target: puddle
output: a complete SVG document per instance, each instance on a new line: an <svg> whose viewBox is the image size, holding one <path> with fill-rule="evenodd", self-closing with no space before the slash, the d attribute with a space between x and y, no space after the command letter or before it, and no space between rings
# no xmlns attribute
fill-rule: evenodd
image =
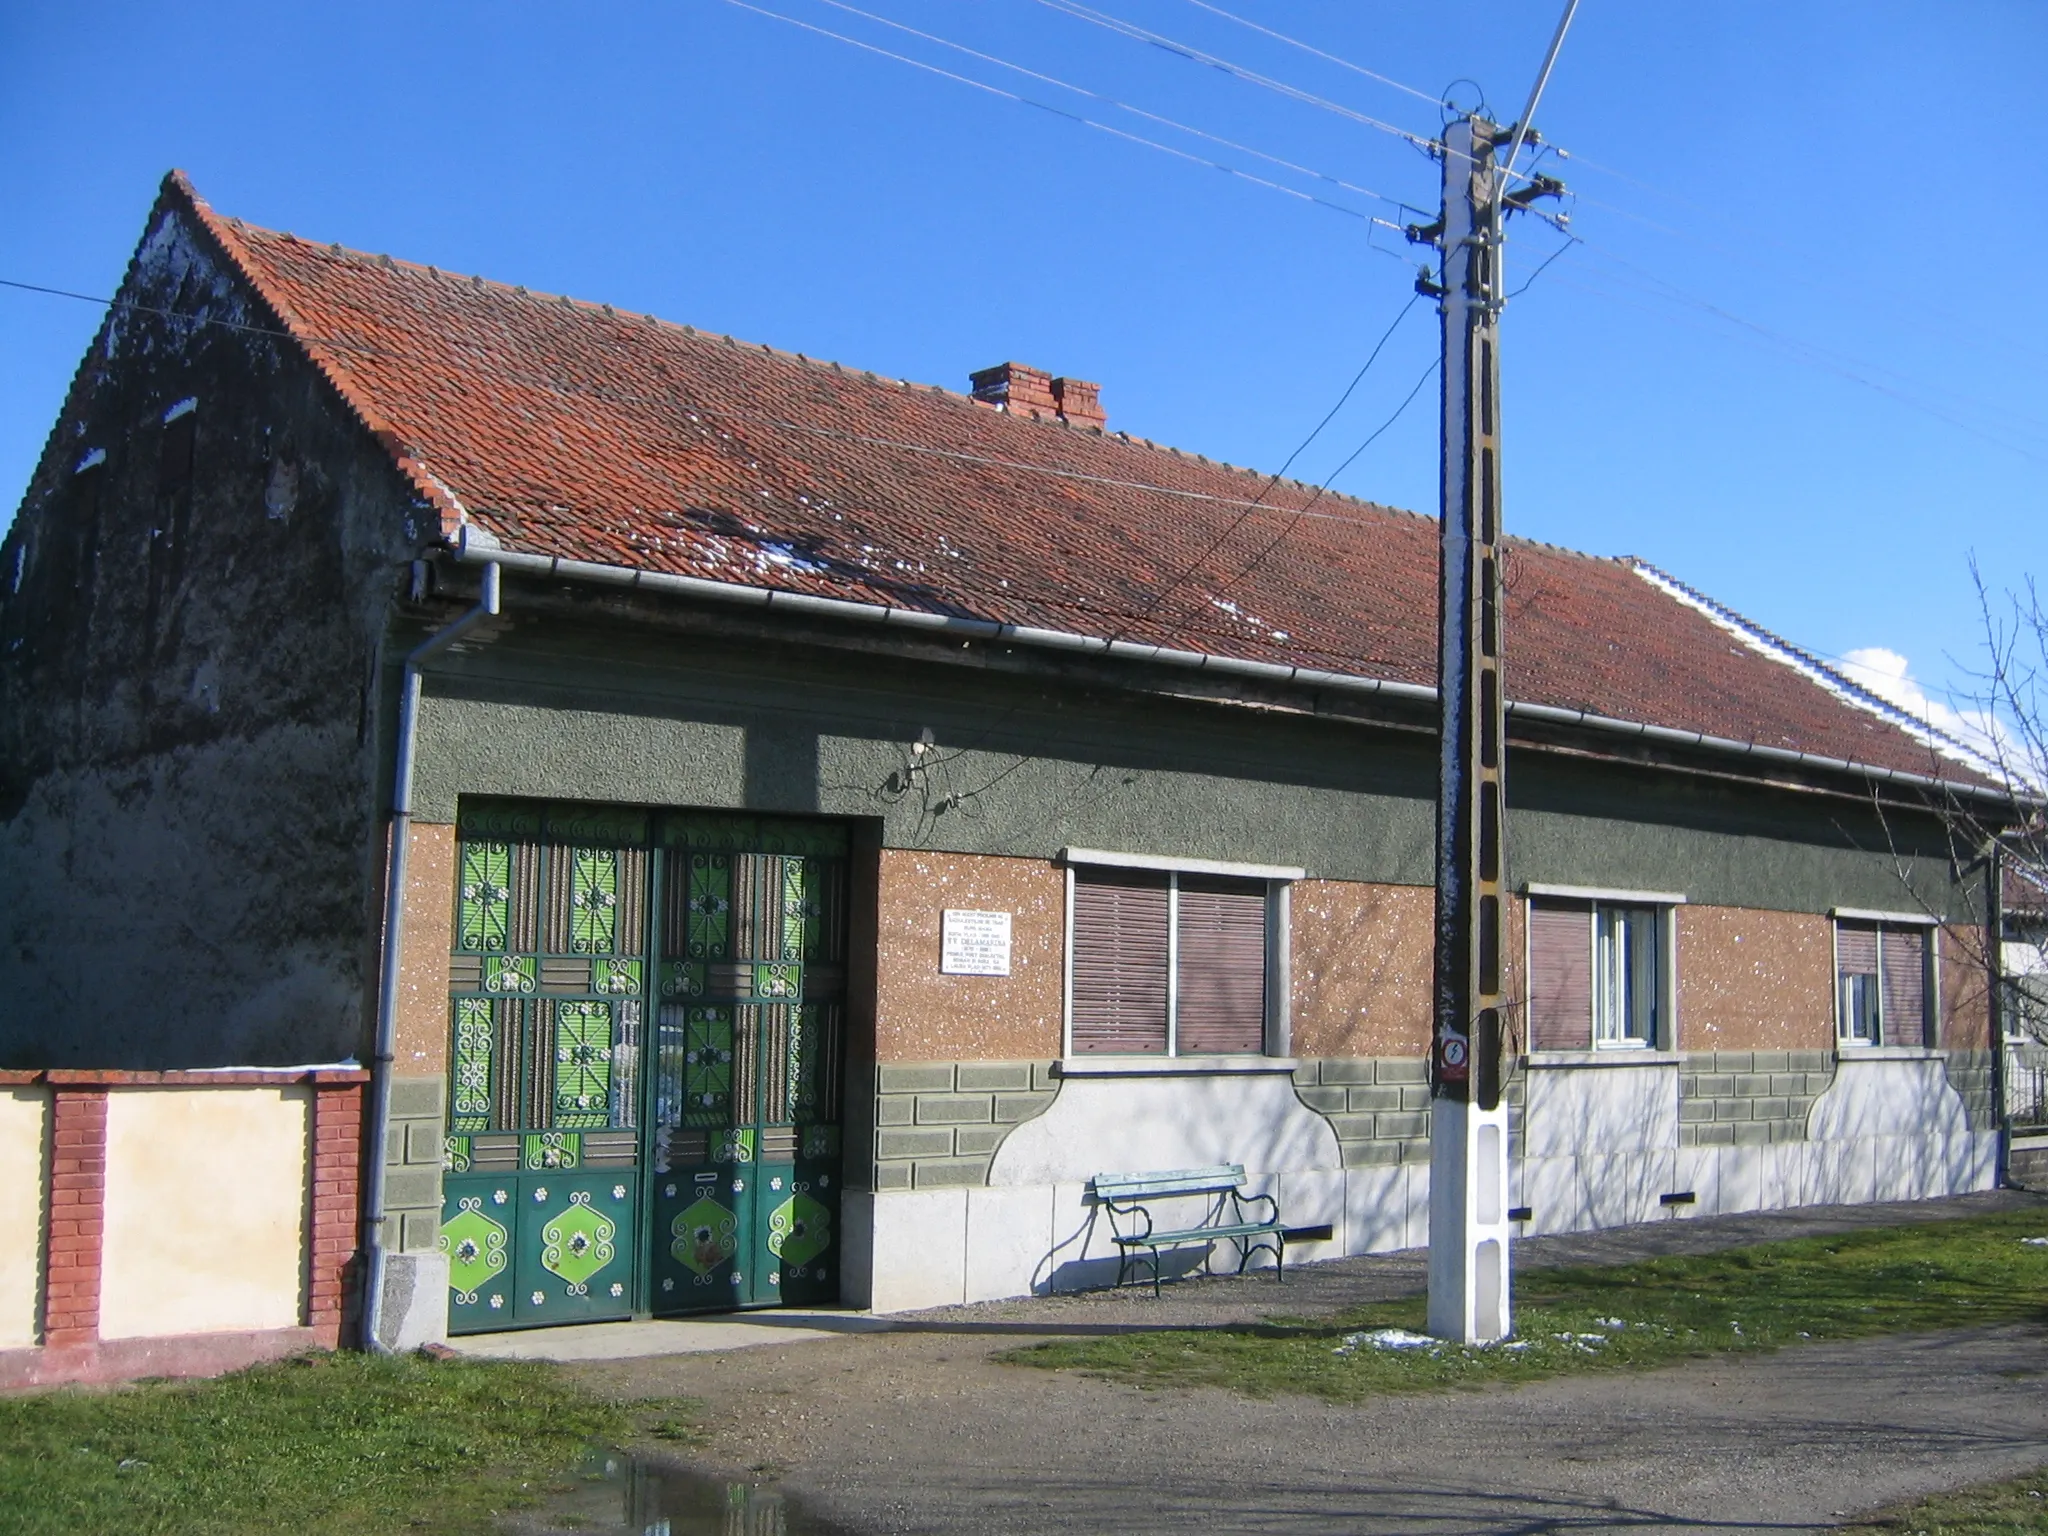
<svg viewBox="0 0 2048 1536"><path fill-rule="evenodd" d="M718 1479L607 1447L594 1452L576 1476L574 1489L547 1500L541 1507L507 1521L506 1530L521 1536L751 1536L835 1536L840 1529L806 1514L771 1482Z"/></svg>

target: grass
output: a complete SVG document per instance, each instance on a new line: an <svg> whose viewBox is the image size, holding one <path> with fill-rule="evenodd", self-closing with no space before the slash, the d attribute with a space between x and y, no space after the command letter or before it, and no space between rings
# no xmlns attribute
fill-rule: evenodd
<svg viewBox="0 0 2048 1536"><path fill-rule="evenodd" d="M1003 1356L1011 1364L1077 1371L1142 1387L1220 1387L1253 1396L1300 1394L1349 1403L1387 1392L1518 1382L1574 1372L1652 1367L1688 1358L1824 1340L2048 1319L2048 1248L2022 1241L2048 1232L2048 1218L2038 1211L1885 1228L1609 1267L1553 1268L1516 1275L1516 1340L1489 1348L1374 1349L1362 1336L1381 1329L1421 1330L1425 1298L1413 1296L1314 1321L1275 1318L1263 1324L1213 1329L1160 1331L1028 1346Z"/></svg>
<svg viewBox="0 0 2048 1536"><path fill-rule="evenodd" d="M118 1391L67 1390L0 1398L0 1532L34 1536L117 1530L128 1536L189 1536L287 1529L299 1536L427 1531L445 1536L490 1530L495 1515L555 1491L594 1440L617 1440L637 1430L667 1439L688 1439L687 1412L674 1403L623 1407L576 1392L542 1364L315 1354L201 1382L149 1382Z"/></svg>
<svg viewBox="0 0 2048 1536"><path fill-rule="evenodd" d="M1897 1505L1874 1513L1840 1529L1847 1536L1975 1536L2048 1536L2048 1466L2024 1476Z"/></svg>

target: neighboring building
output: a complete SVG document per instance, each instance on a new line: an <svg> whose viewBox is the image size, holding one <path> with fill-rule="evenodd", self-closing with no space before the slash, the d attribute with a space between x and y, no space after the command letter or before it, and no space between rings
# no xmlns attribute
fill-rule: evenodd
<svg viewBox="0 0 2048 1536"><path fill-rule="evenodd" d="M384 1179L379 1337L791 1301L900 1309L1101 1282L1115 1266L1086 1188L1094 1173L1242 1161L1318 1259L1426 1240L1436 525L1108 431L1094 385L1005 364L961 396L220 218L172 177L0 554L0 1059L0 1181L43 1246L0 1254L0 1374L35 1379L218 1365L349 1332L359 1188ZM1506 573L1514 971L1524 976L1514 1196L1532 1233L1715 1212L1984 1189L1996 1179L1982 866L1952 864L1938 811L1959 796L1998 815L1999 793L1948 749L1814 661L1649 567L1520 542ZM388 830L408 653L475 605L493 566L502 608L424 665L390 1064L374 1076ZM389 1126L359 1171L362 1122Z"/></svg>
<svg viewBox="0 0 2048 1536"><path fill-rule="evenodd" d="M2013 1181L2033 1189L2048 1189L2048 875L2038 823L2030 838L2015 841L2005 873L2001 933L2002 1006L2004 1073L2003 1108L2010 1138L2006 1162Z"/></svg>

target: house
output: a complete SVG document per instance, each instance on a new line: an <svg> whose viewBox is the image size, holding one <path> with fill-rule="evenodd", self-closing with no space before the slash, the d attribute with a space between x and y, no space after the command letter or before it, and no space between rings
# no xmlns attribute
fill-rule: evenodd
<svg viewBox="0 0 2048 1536"><path fill-rule="evenodd" d="M389 1348L461 1331L794 1302L902 1309L1103 1282L1116 1264L1087 1183L1098 1172L1237 1162L1278 1198L1305 1260L1425 1242L1435 714L1435 523L1112 431L1095 384L1006 363L957 393L240 223L171 176L0 554L0 1068L0 1180L23 1242L0 1257L0 1379L41 1380L213 1368L368 1331ZM1967 760L1808 656L1650 566L1519 542L1506 569L1517 1204L1526 1232L1984 1188L1997 1178L1983 864L1948 845L1942 810L2004 803Z"/></svg>
<svg viewBox="0 0 2048 1536"><path fill-rule="evenodd" d="M2026 836L2013 838L2003 872L2000 935L2002 989L2001 1008L2004 1079L2001 1107L2009 1138L2006 1153L2007 1169L2012 1181L2036 1190L2048 1185L2048 865L2043 865L2040 823L2035 820Z"/></svg>

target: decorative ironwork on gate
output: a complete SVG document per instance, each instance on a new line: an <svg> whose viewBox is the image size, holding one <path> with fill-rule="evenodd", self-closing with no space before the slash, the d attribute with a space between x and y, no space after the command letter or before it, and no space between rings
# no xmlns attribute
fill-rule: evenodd
<svg viewBox="0 0 2048 1536"><path fill-rule="evenodd" d="M451 1258L451 1327L459 1331L626 1315L651 1284L657 1311L835 1298L837 1291L836 1227L848 841L843 826L775 818L465 800L458 821L458 874L450 972L450 1064L442 1245ZM645 1222L652 1222L654 1277L645 1271Z"/></svg>

